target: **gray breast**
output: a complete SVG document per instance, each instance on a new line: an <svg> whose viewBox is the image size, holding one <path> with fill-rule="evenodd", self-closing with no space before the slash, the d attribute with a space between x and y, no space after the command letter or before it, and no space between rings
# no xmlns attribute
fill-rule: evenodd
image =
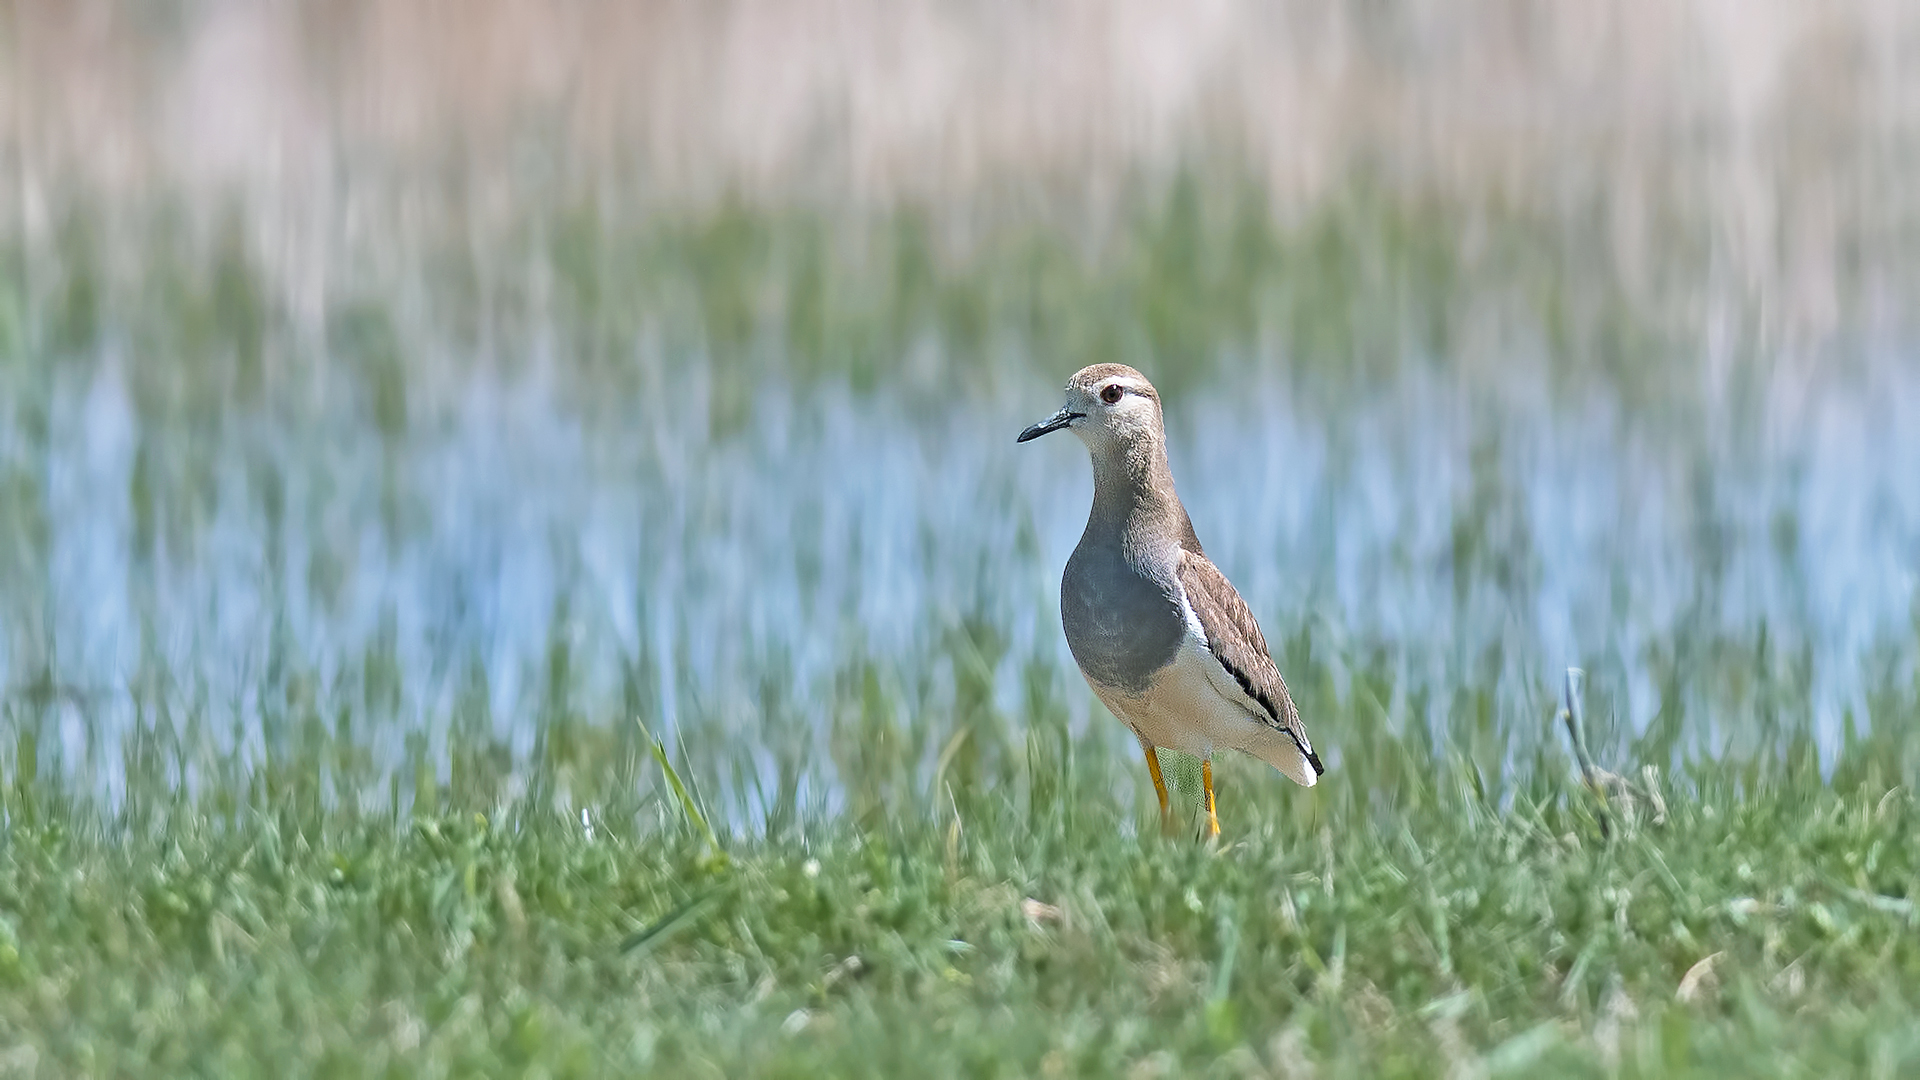
<svg viewBox="0 0 1920 1080"><path fill-rule="evenodd" d="M1171 662L1187 630L1172 580L1160 582L1133 567L1118 544L1089 544L1083 541L1070 558L1062 579L1061 607L1064 631L1075 660L1088 677L1099 684L1134 693L1144 692L1156 672Z"/></svg>

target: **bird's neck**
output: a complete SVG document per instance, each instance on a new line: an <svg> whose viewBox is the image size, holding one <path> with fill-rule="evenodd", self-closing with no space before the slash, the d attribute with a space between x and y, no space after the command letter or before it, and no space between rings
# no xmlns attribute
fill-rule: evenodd
<svg viewBox="0 0 1920 1080"><path fill-rule="evenodd" d="M1112 535L1123 535L1138 526L1161 524L1169 530L1159 535L1191 534L1191 526L1176 493L1164 445L1154 441L1140 440L1110 452L1093 455L1094 496L1088 531L1092 532L1097 524Z"/></svg>

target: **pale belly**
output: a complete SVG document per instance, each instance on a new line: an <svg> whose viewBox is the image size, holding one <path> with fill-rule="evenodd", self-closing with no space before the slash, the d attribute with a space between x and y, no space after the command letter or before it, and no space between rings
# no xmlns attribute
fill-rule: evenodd
<svg viewBox="0 0 1920 1080"><path fill-rule="evenodd" d="M1220 749L1240 750L1262 759L1303 785L1314 786L1317 776L1291 738L1253 714L1258 706L1248 700L1203 645L1190 636L1183 641L1172 662L1160 671L1143 692L1133 693L1088 679L1095 693L1110 710L1146 742L1207 759Z"/></svg>
<svg viewBox="0 0 1920 1080"><path fill-rule="evenodd" d="M1135 732L1154 744L1205 757L1218 748L1246 750L1268 726L1252 717L1245 708L1223 696L1206 667L1217 666L1206 651L1190 639L1182 643L1171 663L1161 671L1143 693L1133 693L1093 683L1093 689L1105 704Z"/></svg>

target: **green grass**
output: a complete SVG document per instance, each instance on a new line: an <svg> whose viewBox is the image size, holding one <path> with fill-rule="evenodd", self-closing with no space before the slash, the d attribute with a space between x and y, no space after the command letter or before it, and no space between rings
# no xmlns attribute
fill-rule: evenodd
<svg viewBox="0 0 1920 1080"><path fill-rule="evenodd" d="M769 789L737 774L747 749L705 736L690 753L629 724L626 736L549 720L539 758L522 764L463 729L444 780L415 741L412 801L339 801L343 792L381 790L382 765L316 729L245 771L157 728L127 748L125 798L113 809L51 777L24 736L0 802L0 1031L14 1067L56 1074L381 1075L1232 1075L1901 1076L1920 1066L1919 685L1886 680L1870 694L1878 723L1821 763L1807 729L1789 720L1711 758L1676 752L1658 721L1633 743L1601 737L1600 763L1628 774L1603 803L1579 783L1552 714L1504 719L1462 702L1434 733L1413 724L1378 661L1294 645L1289 664L1334 770L1309 791L1238 755L1219 761L1223 842L1199 843L1192 760L1168 754L1182 813L1172 836L1159 834L1143 765L1111 719L1072 736L1064 701L1035 689L1025 717L984 716L964 692L943 712L887 710L833 736L843 808L786 781ZM1721 643L1692 681L1737 681L1765 651ZM1790 670L1766 675L1750 702L1764 712L1807 694ZM778 752L809 777L830 769L803 737ZM873 691L847 679L830 711L846 714ZM211 777L197 798L169 780L195 764ZM1352 672L1345 693L1326 689L1336 661ZM856 760L841 743L857 738L878 752Z"/></svg>
<svg viewBox="0 0 1920 1080"><path fill-rule="evenodd" d="M1227 762L1220 847L1158 835L1110 785L1126 756L1011 774L878 819L812 814L711 842L654 776L645 798L614 788L591 821L530 802L394 816L299 808L263 783L218 814L176 803L103 814L16 786L0 861L0 1034L10 1066L48 1074L393 1075L1138 1075L1590 1075L1903 1076L1920 1067L1920 809L1864 745L1848 752L1832 785L1803 763L1699 764L1645 780L1660 801L1612 802L1612 840L1602 840L1589 796L1556 774L1533 776L1497 803L1458 756L1397 785L1364 787L1349 769L1304 792L1251 763Z"/></svg>

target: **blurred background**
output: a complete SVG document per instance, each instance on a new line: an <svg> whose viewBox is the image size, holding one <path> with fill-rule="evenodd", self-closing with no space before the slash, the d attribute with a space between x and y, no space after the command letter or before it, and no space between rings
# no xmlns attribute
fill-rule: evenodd
<svg viewBox="0 0 1920 1080"><path fill-rule="evenodd" d="M117 803L140 791L199 793L279 786L328 806L490 800L635 780L644 727L685 753L732 821L920 803L934 776L1024 784L1037 746L1131 765L1131 741L1086 692L1060 638L1055 589L1091 495L1085 456L1072 442L1012 443L1085 362L1140 366L1167 395L1174 469L1202 539L1257 612L1330 764L1365 791L1378 744L1462 752L1494 788L1549 755L1559 671L1584 664L1602 757L1622 764L1704 754L1834 753L1917 701L1920 430L1920 6L1885 0L1810 5L1782 0L1127 2L412 3L12 2L0 26L0 764Z"/></svg>

